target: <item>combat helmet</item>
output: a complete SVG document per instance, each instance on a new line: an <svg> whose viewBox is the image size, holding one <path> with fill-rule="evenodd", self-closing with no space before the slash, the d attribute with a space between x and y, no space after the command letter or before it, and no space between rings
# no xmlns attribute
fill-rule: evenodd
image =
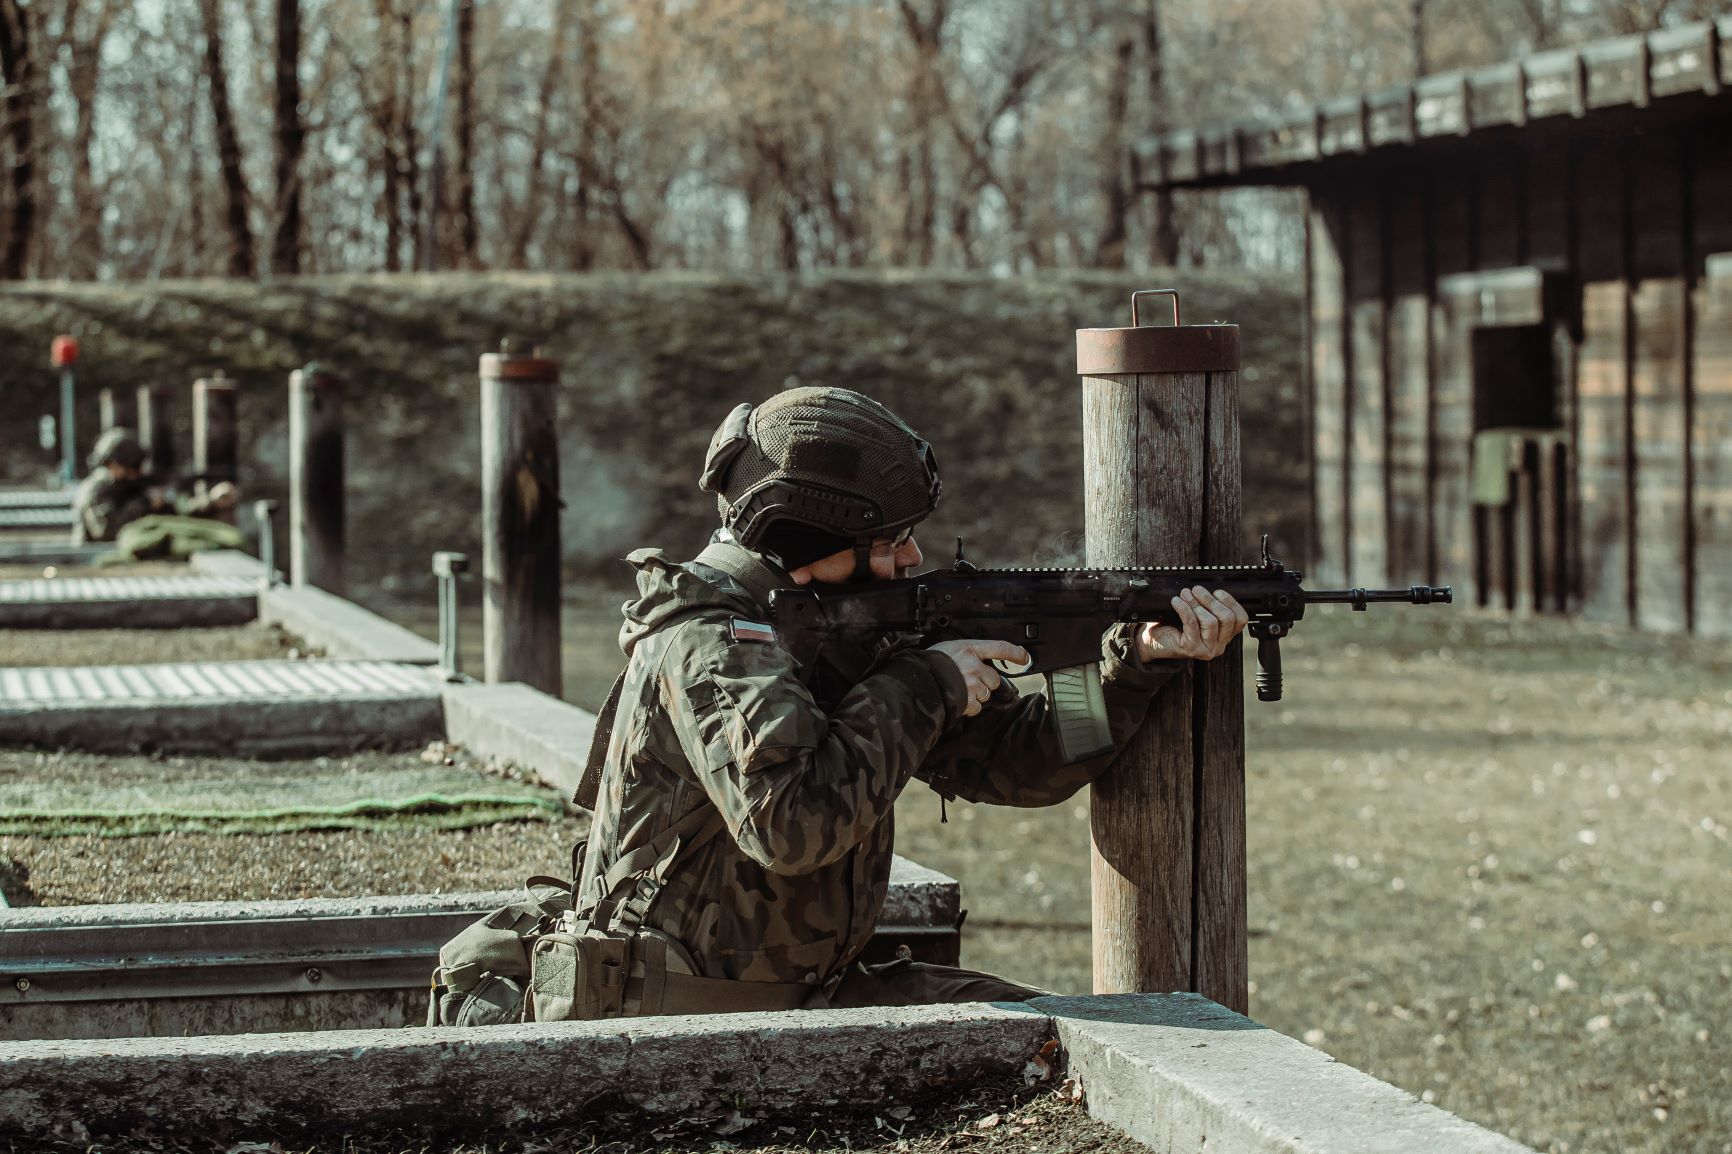
<svg viewBox="0 0 1732 1154"><path fill-rule="evenodd" d="M132 430L116 426L105 431L96 442L88 458L88 464L93 469L100 468L112 462L129 469L141 468L147 456Z"/></svg>
<svg viewBox="0 0 1732 1154"><path fill-rule="evenodd" d="M856 549L857 572L864 571L873 540L909 529L932 513L943 491L930 445L883 405L860 393L842 388L803 387L784 391L759 406L740 404L728 415L711 440L699 487L717 495L722 524L743 547L772 555L790 570L848 548Z"/></svg>

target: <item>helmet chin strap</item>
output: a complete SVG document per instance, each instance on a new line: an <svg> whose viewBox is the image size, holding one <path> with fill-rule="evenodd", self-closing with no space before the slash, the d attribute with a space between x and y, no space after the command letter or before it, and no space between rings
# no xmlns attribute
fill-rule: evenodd
<svg viewBox="0 0 1732 1154"><path fill-rule="evenodd" d="M857 539L854 548L855 564L853 574L853 579L862 581L870 579L872 575L870 562L874 539Z"/></svg>

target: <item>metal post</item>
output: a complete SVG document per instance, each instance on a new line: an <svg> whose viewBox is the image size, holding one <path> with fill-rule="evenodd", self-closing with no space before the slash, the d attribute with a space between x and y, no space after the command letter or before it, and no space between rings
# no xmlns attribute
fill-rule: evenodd
<svg viewBox="0 0 1732 1154"><path fill-rule="evenodd" d="M146 472L154 477L166 479L173 474L176 464L171 393L164 385L140 385L137 390L138 433L147 457Z"/></svg>
<svg viewBox="0 0 1732 1154"><path fill-rule="evenodd" d="M519 344L506 340L500 353L481 358L485 681L491 682L522 681L557 697L562 689L560 618L560 500L556 419L558 364L523 351Z"/></svg>
<svg viewBox="0 0 1732 1154"><path fill-rule="evenodd" d="M63 485L72 485L77 479L79 474L76 456L76 422L75 405L76 399L74 373L68 368L62 371L60 380L61 390L61 417L60 432L61 454L60 477Z"/></svg>
<svg viewBox="0 0 1732 1154"><path fill-rule="evenodd" d="M291 373L289 390L290 510L289 518L290 582L295 586L312 585L340 595L345 591L345 462L343 417L344 381L316 364Z"/></svg>
<svg viewBox="0 0 1732 1154"><path fill-rule="evenodd" d="M1159 692L1141 729L1128 742L1111 771L1093 784L1091 801L1094 989L1098 993L1194 990L1240 1012L1248 1009L1242 657L1239 642L1223 657L1182 670ZM1177 293L1133 294L1131 328L1080 330L1076 338L1083 396L1087 562L1091 567L1241 563L1238 389L1239 345L1236 325L1180 326ZM1137 303L1146 295L1172 296L1171 326L1140 327Z"/></svg>
<svg viewBox="0 0 1732 1154"><path fill-rule="evenodd" d="M444 679L450 683L465 680L461 671L461 658L459 642L459 581L468 571L468 559L466 554L440 551L433 554L432 570L438 581L439 640L441 653L440 664Z"/></svg>
<svg viewBox="0 0 1732 1154"><path fill-rule="evenodd" d="M215 377L196 381L194 387L193 450L195 472L198 476L194 491L203 496L214 482L235 480L237 473L236 383L219 372Z"/></svg>
<svg viewBox="0 0 1732 1154"><path fill-rule="evenodd" d="M279 574L277 570L274 529L274 515L279 507L278 501L264 499L255 502L253 507L259 534L261 564L264 572L261 583L264 588L272 588L278 583Z"/></svg>

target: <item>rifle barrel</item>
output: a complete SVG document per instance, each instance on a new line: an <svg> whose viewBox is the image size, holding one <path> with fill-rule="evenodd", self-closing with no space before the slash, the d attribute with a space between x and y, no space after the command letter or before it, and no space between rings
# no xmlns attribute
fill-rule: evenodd
<svg viewBox="0 0 1732 1154"><path fill-rule="evenodd" d="M1405 589L1371 589L1305 590L1304 599L1307 604L1347 604L1360 611L1369 603L1452 604L1452 587L1411 586Z"/></svg>

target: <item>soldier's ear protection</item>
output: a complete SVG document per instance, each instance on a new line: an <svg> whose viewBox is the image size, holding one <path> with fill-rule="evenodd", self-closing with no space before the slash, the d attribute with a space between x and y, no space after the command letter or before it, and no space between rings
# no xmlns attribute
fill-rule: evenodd
<svg viewBox="0 0 1732 1154"><path fill-rule="evenodd" d="M699 480L699 486L702 491L721 494L733 463L750 442L748 424L754 405L743 403L734 408L713 435L707 453L704 467Z"/></svg>

